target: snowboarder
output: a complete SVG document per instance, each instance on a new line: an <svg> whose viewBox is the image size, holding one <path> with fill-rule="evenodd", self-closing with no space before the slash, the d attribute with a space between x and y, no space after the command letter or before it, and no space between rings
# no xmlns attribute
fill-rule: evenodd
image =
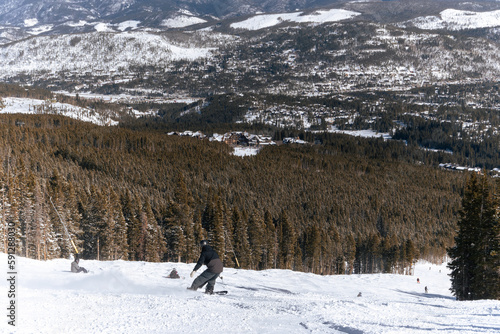
<svg viewBox="0 0 500 334"><path fill-rule="evenodd" d="M79 266L79 255L77 254L75 255L75 259L71 264L71 272L78 273L82 272L86 273L88 272L87 269L84 268Z"/></svg>
<svg viewBox="0 0 500 334"><path fill-rule="evenodd" d="M197 289L202 287L207 284L206 288L205 293L209 294L213 294L216 280L223 271L223 264L218 255L208 244L208 240L202 240L200 244L202 251L198 261L190 275L190 277L193 277L198 269L203 265L207 265L207 269L196 278L188 289L196 291Z"/></svg>

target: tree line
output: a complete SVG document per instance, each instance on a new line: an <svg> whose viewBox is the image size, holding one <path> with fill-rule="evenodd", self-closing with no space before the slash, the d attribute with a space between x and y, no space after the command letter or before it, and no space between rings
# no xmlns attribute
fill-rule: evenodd
<svg viewBox="0 0 500 334"><path fill-rule="evenodd" d="M54 115L0 115L0 226L5 246L6 226L16 226L18 255L41 259L68 257L74 251L69 241L71 236L84 258L105 260L176 261L193 262L198 257L198 240L208 238L221 255L226 265L252 269L283 268L327 274L341 273L388 272L411 273L411 266L418 258L441 259L453 242L464 174L439 170L403 159L397 154L383 153L386 148L381 141L337 135L329 138L328 144L266 147L256 156L243 158L232 155L230 147L223 143L167 135L162 131L113 127L101 127Z"/></svg>

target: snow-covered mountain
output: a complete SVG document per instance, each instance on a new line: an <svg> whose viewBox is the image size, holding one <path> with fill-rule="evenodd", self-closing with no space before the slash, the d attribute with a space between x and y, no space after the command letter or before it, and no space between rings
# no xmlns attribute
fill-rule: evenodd
<svg viewBox="0 0 500 334"><path fill-rule="evenodd" d="M53 0L0 0L0 25L22 27L33 25L68 26L75 22L95 22L100 21L110 23L116 23L126 20L136 20L149 27L158 26L166 20L175 19L179 14L201 18L206 17L221 18L252 14L258 12L277 12L316 7L320 5L337 3L339 0L315 0L311 1L301 0L279 0L275 1L265 0L157 0Z"/></svg>
<svg viewBox="0 0 500 334"><path fill-rule="evenodd" d="M62 71L84 73L95 73L99 72L104 74L117 73L122 69L135 66L154 65L166 68L173 61L181 59L188 60L207 57L218 41L214 40L215 35L203 38L200 33L195 36L189 35L177 36L177 40L163 35L140 31L119 33L109 33L109 27L103 24L99 28L99 32L75 35L42 36L13 43L0 48L0 58L2 63L9 65L4 68L3 75L35 72L41 69L56 72ZM204 39L203 47L198 46L196 42L196 37ZM51 50L45 53L44 50Z"/></svg>
<svg viewBox="0 0 500 334"><path fill-rule="evenodd" d="M153 28L157 29L176 28L209 22L216 24L224 19L235 19L263 13L285 15L299 11L308 12L312 10L337 8L360 14L360 18L381 23L408 21L420 26L425 24L446 27L448 23L453 30L462 27L472 27L476 24L470 20L479 20L498 21L495 10L500 10L500 2L495 0L457 1L442 0L436 1L423 0L413 1L402 0L384 1L376 1L306 0L280 0L276 1L264 0L162 0L50 0L0 0L0 40L8 41L35 34L52 34L89 32L104 24L116 31L139 28Z"/></svg>
<svg viewBox="0 0 500 334"><path fill-rule="evenodd" d="M82 88L86 90L112 85L115 92L121 91L119 86L127 83L127 89L146 90L154 88L184 97L216 92L258 91L260 82L266 82L266 92L299 91L311 94L334 88L341 91L355 87L397 87L406 89L430 82L443 81L447 82L497 80L500 76L498 43L500 39L500 1L397 0L389 1L275 1L253 0L249 1L187 0L182 1L126 0L56 0L52 1L40 0L22 1L0 0L0 80L24 83L37 83L54 90ZM246 87L241 85L242 80L249 83Z"/></svg>

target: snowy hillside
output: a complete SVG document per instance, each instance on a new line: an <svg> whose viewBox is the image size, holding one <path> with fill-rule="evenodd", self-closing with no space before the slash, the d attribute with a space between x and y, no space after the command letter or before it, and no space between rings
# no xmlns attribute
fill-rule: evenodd
<svg viewBox="0 0 500 334"><path fill-rule="evenodd" d="M195 264L130 262L118 261L103 262L82 260L80 265L90 270L88 274L75 274L70 272L70 259L59 259L46 262L17 257L17 312L16 327L9 326L5 317L0 326L1 333L237 333L430 333L498 333L500 329L500 301L457 302L449 293L450 283L446 267L420 263L416 267L414 277L388 274L323 276L284 270L257 271L226 269L216 285L216 290L229 290L226 296L207 296L200 291L194 292L185 290L193 280L188 276ZM1 301L5 311L9 302L6 292L9 288L6 279L2 279L0 285L2 290ZM163 278L175 267L183 278L176 279ZM6 266L8 257L2 253L0 259Z"/></svg>
<svg viewBox="0 0 500 334"><path fill-rule="evenodd" d="M243 21L231 24L232 28L238 29L257 30L274 26L284 22L307 23L318 23L335 22L352 18L361 14L358 13L341 9L330 9L332 10L321 11L317 11L310 14L305 14L302 12L257 15L249 18Z"/></svg>
<svg viewBox="0 0 500 334"><path fill-rule="evenodd" d="M48 114L61 115L87 122L90 122L99 125L115 125L119 123L112 120L108 117L101 115L90 109L77 107L73 105L56 102L25 98L18 98L8 97L6 98L0 98L0 114L4 113L11 114Z"/></svg>
<svg viewBox="0 0 500 334"><path fill-rule="evenodd" d="M61 71L97 74L96 71L102 71L106 73L115 72L134 66L153 65L166 67L172 60L186 59L191 60L207 57L213 48L207 47L200 47L190 44L189 37L186 37L187 42L174 41L163 35L144 32L102 33L98 32L78 35L42 36L35 39L30 39L8 45L0 48L0 63L9 65L4 67L0 76L5 77L20 72L30 73L36 70L42 70L54 73Z"/></svg>
<svg viewBox="0 0 500 334"><path fill-rule="evenodd" d="M441 29L458 30L483 28L500 27L500 10L485 12L479 12L465 11L452 9L448 9L441 12L439 16L434 16L420 17L409 22L413 25L421 29L433 30L434 29Z"/></svg>

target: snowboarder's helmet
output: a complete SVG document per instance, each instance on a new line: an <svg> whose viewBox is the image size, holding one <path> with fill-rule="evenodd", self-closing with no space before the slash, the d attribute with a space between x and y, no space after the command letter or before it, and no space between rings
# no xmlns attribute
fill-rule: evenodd
<svg viewBox="0 0 500 334"><path fill-rule="evenodd" d="M200 242L200 246L204 246L208 245L208 240L203 240Z"/></svg>

